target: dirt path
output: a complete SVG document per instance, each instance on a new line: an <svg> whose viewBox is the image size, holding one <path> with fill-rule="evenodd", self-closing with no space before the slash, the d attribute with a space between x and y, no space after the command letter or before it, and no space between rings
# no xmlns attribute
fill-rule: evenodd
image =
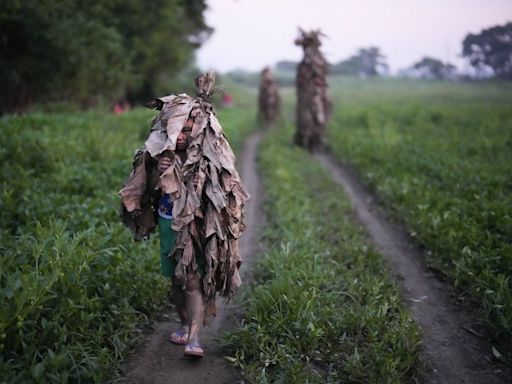
<svg viewBox="0 0 512 384"><path fill-rule="evenodd" d="M218 341L219 337L223 331L234 325L234 315L237 308L232 304L225 304L222 300L218 300L218 313L214 321L210 320L208 326L202 330L201 342L205 350L205 357L201 360L191 360L183 357L183 346L175 346L169 342L168 337L171 330L178 328L179 323L174 311L164 314L161 321L156 322L154 329L125 363L123 370L127 376L115 382L139 384L166 384L175 383L192 384L196 383L217 384L224 384L243 383L241 372L233 367L224 357ZM259 182L255 164L256 152L262 133L256 132L248 138L240 159L242 179L252 197L246 206L245 219L248 228L239 241L240 251L243 259L242 276L243 280L250 280L250 270L253 260L259 249L258 240L262 222L261 197Z"/></svg>
<svg viewBox="0 0 512 384"><path fill-rule="evenodd" d="M353 204L359 221L365 226L378 251L388 259L393 270L403 282L403 296L412 313L414 318L421 327L423 332L424 358L426 364L425 383L445 384L473 383L477 384L510 383L511 372L505 372L506 368L497 366L490 363L492 356L492 345L483 337L479 337L473 334L476 322L473 315L465 308L454 303L450 294L451 288L440 280L425 267L425 257L412 242L404 228L389 221L378 208L374 198L363 187L357 177L345 167L335 162L328 154L317 154L316 158L329 170L336 182L342 185Z"/></svg>

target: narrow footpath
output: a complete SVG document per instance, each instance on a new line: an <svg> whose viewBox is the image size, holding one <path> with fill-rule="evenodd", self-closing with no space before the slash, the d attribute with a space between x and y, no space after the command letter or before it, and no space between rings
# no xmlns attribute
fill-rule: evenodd
<svg viewBox="0 0 512 384"><path fill-rule="evenodd" d="M325 153L319 153L314 156L327 168L336 182L342 185L354 207L357 218L366 229L375 247L389 262L393 271L402 282L402 295L416 322L421 326L423 335L424 360L426 365L425 384L454 384L465 383L486 384L511 383L512 374L505 367L491 364L492 346L484 337L479 337L473 328L476 321L471 313L461 305L456 305L450 295L451 289L447 284L440 281L425 265L425 256L413 243L404 228L389 221L378 207L373 196L364 188L358 178L344 166L338 163Z"/></svg>
<svg viewBox="0 0 512 384"><path fill-rule="evenodd" d="M174 311L164 314L161 321L156 322L153 330L124 364L125 377L115 383L146 384L194 383L217 384L230 384L243 383L241 372L235 368L226 360L220 347L219 338L223 331L235 325L235 313L237 309L235 304L231 303L226 304L220 298L217 303L217 315L213 320L209 319L207 327L202 329L201 343L205 351L205 358L198 360L192 360L183 356L184 347L173 345L169 340L170 332L179 327L179 322ZM251 198L245 208L245 222L248 228L241 237L239 245L243 263L241 271L243 283L250 280L250 270L255 257L259 252L259 240L262 220L261 197L258 175L256 169L256 152L263 133L257 132L249 136L239 159L239 167L242 179L250 194Z"/></svg>

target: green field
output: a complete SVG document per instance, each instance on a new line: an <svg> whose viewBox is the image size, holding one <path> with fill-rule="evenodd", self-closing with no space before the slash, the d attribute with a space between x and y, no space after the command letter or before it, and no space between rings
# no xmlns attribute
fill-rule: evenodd
<svg viewBox="0 0 512 384"><path fill-rule="evenodd" d="M167 306L168 284L159 274L158 248L157 239L134 244L128 230L121 225L117 212L120 202L117 193L131 169L133 150L141 146L148 131L153 111L138 109L119 116L102 111L47 113L33 113L21 117L7 116L0 119L0 182L0 317L0 382L16 383L27 382L45 383L88 382L104 382L115 375L118 364L141 335L140 325ZM219 116L236 150L243 143L246 135L254 126L253 97L241 94L237 99L239 109L220 109Z"/></svg>
<svg viewBox="0 0 512 384"><path fill-rule="evenodd" d="M512 84L500 83L448 83L378 80L371 81L333 80L330 87L334 102L334 116L329 128L328 145L335 156L354 167L365 183L371 187L396 219L405 223L414 237L428 249L428 263L450 279L461 296L475 301L497 336L512 337Z"/></svg>
<svg viewBox="0 0 512 384"><path fill-rule="evenodd" d="M152 112L139 111L118 117L101 112L46 114L41 113L18 117L4 117L1 121L1 209L0 304L0 326L1 348L0 375L6 382L75 382L79 380L101 382L110 366L120 359L137 336L136 325L160 308L164 303L167 288L163 279L159 278L153 241L132 246L130 235L120 224L116 212L119 202L116 193L130 169L130 155L141 140Z"/></svg>

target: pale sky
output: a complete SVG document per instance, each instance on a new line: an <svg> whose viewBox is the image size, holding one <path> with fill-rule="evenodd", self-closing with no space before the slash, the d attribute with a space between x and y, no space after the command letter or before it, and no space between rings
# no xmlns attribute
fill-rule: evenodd
<svg viewBox="0 0 512 384"><path fill-rule="evenodd" d="M320 29L327 35L321 48L329 62L335 63L352 55L361 47L378 46L386 56L392 72L408 67L426 55L450 62L464 70L465 61L459 58L464 37L469 33L477 33L486 28L512 21L512 0L275 0L207 0L209 7L206 13L207 23L216 30L197 53L197 64L203 69L214 69L222 72L234 69L260 70L267 65L272 65L281 60L301 60L301 48L294 45L298 26L308 29Z"/></svg>

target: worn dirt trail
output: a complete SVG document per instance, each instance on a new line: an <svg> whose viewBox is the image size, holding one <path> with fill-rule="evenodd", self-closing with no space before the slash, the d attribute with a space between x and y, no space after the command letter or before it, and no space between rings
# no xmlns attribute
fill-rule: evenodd
<svg viewBox="0 0 512 384"><path fill-rule="evenodd" d="M342 185L353 204L358 219L366 228L378 251L388 259L393 270L403 282L403 296L417 323L421 326L423 333L424 359L426 364L425 383L432 384L448 384L471 383L479 384L510 383L512 379L512 373L509 368L493 365L488 361L492 356L492 345L484 338L471 333L477 323L471 312L462 306L454 304L450 287L441 281L426 268L424 255L413 243L404 228L389 221L379 209L373 197L362 185L357 177L346 167L333 160L328 154L321 153L314 155L330 172L336 182Z"/></svg>
<svg viewBox="0 0 512 384"><path fill-rule="evenodd" d="M169 333L180 326L174 311L164 314L161 321L156 322L153 330L124 364L125 377L115 382L135 384L169 384L174 383L193 384L197 383L214 384L224 384L243 383L241 372L233 367L225 358L219 344L219 337L223 331L235 325L235 313L237 309L235 304L225 304L222 300L218 300L217 316L209 321L207 327L202 329L201 342L205 351L205 357L200 360L191 360L183 356L184 347L173 345L169 340ZM263 132L256 132L248 138L240 159L242 179L251 196L245 210L245 218L247 229L241 238L239 244L243 262L241 273L243 281L247 282L250 278L250 269L255 256L259 250L259 238L262 220L261 198L260 187L255 163L257 147Z"/></svg>

